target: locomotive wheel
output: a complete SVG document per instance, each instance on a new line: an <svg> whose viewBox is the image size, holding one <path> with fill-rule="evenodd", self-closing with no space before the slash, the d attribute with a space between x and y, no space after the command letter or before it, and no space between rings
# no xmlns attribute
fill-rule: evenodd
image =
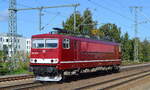
<svg viewBox="0 0 150 90"><path fill-rule="evenodd" d="M115 66L112 67L112 71L116 73L120 71L120 67L115 65Z"/></svg>
<svg viewBox="0 0 150 90"><path fill-rule="evenodd" d="M58 83L62 83L65 82L66 76L65 77L64 72L61 72L60 75L62 78L59 82L58 80Z"/></svg>
<svg viewBox="0 0 150 90"><path fill-rule="evenodd" d="M79 77L80 75L82 70L80 69L78 69L77 74Z"/></svg>

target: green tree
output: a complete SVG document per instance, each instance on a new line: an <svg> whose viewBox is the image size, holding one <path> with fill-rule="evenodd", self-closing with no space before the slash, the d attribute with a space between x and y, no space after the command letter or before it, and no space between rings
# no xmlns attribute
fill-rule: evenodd
<svg viewBox="0 0 150 90"><path fill-rule="evenodd" d="M140 62L144 62L144 55L142 51L143 51L143 48L142 43L139 39L138 37L138 58Z"/></svg>
<svg viewBox="0 0 150 90"><path fill-rule="evenodd" d="M117 25L109 23L107 24L106 24L100 27L99 29L101 34L100 35L101 38L106 39L110 41L114 41L120 43L121 41L121 33L120 28L117 27Z"/></svg>
<svg viewBox="0 0 150 90"><path fill-rule="evenodd" d="M5 45L3 47L3 60L5 61L7 59L8 51L8 47L9 46Z"/></svg>
<svg viewBox="0 0 150 90"><path fill-rule="evenodd" d="M130 60L133 61L134 59L134 42L135 44L134 39L132 39L130 40L131 48L131 49L129 53L130 57Z"/></svg>
<svg viewBox="0 0 150 90"><path fill-rule="evenodd" d="M125 60L130 60L131 58L130 51L131 53L132 47L130 39L129 41L129 37L128 33L125 33L123 37L122 38L121 44L122 48L122 59Z"/></svg>
<svg viewBox="0 0 150 90"><path fill-rule="evenodd" d="M4 50L1 50L0 53L0 62L5 62L6 58L7 58L7 54L5 50L7 49Z"/></svg>
<svg viewBox="0 0 150 90"><path fill-rule="evenodd" d="M96 28L96 22L93 20L91 11L88 9L86 9L83 14L83 16L79 13L81 12L76 12L75 16L76 14L76 31L74 32L79 33L81 34L82 33L90 34L92 32L90 31ZM65 21L63 21L62 25L63 23L63 27L64 29L73 31L74 29L74 14L70 14L72 15Z"/></svg>
<svg viewBox="0 0 150 90"><path fill-rule="evenodd" d="M143 61L150 61L150 44L148 40L146 38L142 43L142 49L143 57Z"/></svg>
<svg viewBox="0 0 150 90"><path fill-rule="evenodd" d="M63 28L67 30L73 31L74 29L74 14L70 14L72 15L64 22L63 23ZM83 20L82 16L81 16L80 12L76 12L75 16L76 14L76 26L80 26L79 25L81 26L78 28L76 28L76 32L79 33L82 31L82 26L80 25Z"/></svg>
<svg viewBox="0 0 150 90"><path fill-rule="evenodd" d="M0 51L0 62L3 62L4 52L2 51Z"/></svg>
<svg viewBox="0 0 150 90"><path fill-rule="evenodd" d="M87 8L84 12L82 17L83 19L82 23L83 27L83 28L84 31L82 32L86 33L91 34L91 30L96 29L96 21L93 20L91 11Z"/></svg>
<svg viewBox="0 0 150 90"><path fill-rule="evenodd" d="M143 56L144 58L142 51L142 44L139 38L135 38L133 39L132 40L132 46L133 48L132 53L130 53L132 57L132 60L134 60L134 55L135 51L134 53L135 43L135 39L137 41L138 45L137 49L138 47L138 58L139 62L143 62Z"/></svg>

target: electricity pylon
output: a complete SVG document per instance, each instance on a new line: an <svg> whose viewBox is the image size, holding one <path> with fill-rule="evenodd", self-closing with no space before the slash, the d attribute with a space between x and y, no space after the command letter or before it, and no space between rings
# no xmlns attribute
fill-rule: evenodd
<svg viewBox="0 0 150 90"><path fill-rule="evenodd" d="M133 7L129 7L134 11L134 29L135 35L134 48L134 60L135 62L139 62L138 55L139 55L138 48L138 35L137 37L138 31L138 11L143 7L134 6Z"/></svg>

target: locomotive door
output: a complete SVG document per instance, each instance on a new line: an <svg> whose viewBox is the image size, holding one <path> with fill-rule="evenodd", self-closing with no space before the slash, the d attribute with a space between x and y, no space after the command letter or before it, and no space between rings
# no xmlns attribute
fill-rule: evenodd
<svg viewBox="0 0 150 90"><path fill-rule="evenodd" d="M118 47L116 45L115 48L115 58L118 58L119 54L118 51Z"/></svg>
<svg viewBox="0 0 150 90"><path fill-rule="evenodd" d="M80 43L76 40L74 40L74 60L78 60L78 51L79 47L78 43Z"/></svg>

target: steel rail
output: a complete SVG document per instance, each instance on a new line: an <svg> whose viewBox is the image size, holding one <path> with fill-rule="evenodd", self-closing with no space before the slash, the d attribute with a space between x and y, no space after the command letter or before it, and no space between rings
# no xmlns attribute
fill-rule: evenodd
<svg viewBox="0 0 150 90"><path fill-rule="evenodd" d="M0 86L0 89L13 89L18 90L16 89L21 90L19 89L24 88L36 86L41 86L43 84L39 82L28 82L30 83L26 83L14 85L4 86Z"/></svg>
<svg viewBox="0 0 150 90"><path fill-rule="evenodd" d="M42 85L42 86L45 85L52 85L52 83L48 84L44 84L39 82L29 82L31 83L27 83L16 85L5 86L1 86L0 89L4 89L2 88L6 89L9 88L22 89L26 89L30 88L39 87ZM76 89L82 89L87 88L91 86L91 87L94 86L93 87L97 85L102 84L108 83L108 82L117 80L130 77L132 76L136 76L135 75L147 72L149 72L150 70L146 70L148 71L138 72L140 73L135 73L131 75L121 76L123 77L115 78L113 79L108 81L104 81L100 83L97 83L93 85L84 86L83 87L75 88ZM139 65L127 66L122 66L121 69L123 72L129 71L141 68L142 66L142 68L149 67L150 65L148 64L141 64L143 65ZM14 79L7 80L3 80L6 81L18 80L20 80L16 78L18 77L16 75ZM114 86L107 87L105 88L110 88L116 86L114 85ZM32 74L30 78L34 78L34 77ZM21 78L24 79L28 79L26 78ZM27 76L29 75L25 75L23 76ZM5 79L7 78L6 76ZM3 82L2 80L1 82Z"/></svg>
<svg viewBox="0 0 150 90"><path fill-rule="evenodd" d="M120 82L112 85L107 86L103 88L99 88L98 90L108 90L112 88L117 86L122 85L129 82L142 78L145 76L146 76L150 75L150 70L145 70L147 71L144 71L136 73L123 76L115 78L101 82L93 84L90 85L77 88L74 89L76 90L89 89L90 88L102 85L110 83L115 82L119 80L126 79L128 78L132 78L132 79L123 81L124 82ZM134 76L141 75L139 74L143 74L145 75L142 75L137 77ZM131 77L135 77L136 78L134 78ZM143 73L147 73L145 74Z"/></svg>
<svg viewBox="0 0 150 90"><path fill-rule="evenodd" d="M130 83L129 82L137 80L142 78L146 76L149 76L150 74L150 73L146 73L146 74L133 78L119 83L108 86L104 88L101 89L103 90L107 90L115 87L120 86L126 83Z"/></svg>
<svg viewBox="0 0 150 90"><path fill-rule="evenodd" d="M0 77L0 82L4 82L9 81L18 80L25 79L34 78L34 75L30 75L26 74L28 75L20 75L12 76L8 76Z"/></svg>

